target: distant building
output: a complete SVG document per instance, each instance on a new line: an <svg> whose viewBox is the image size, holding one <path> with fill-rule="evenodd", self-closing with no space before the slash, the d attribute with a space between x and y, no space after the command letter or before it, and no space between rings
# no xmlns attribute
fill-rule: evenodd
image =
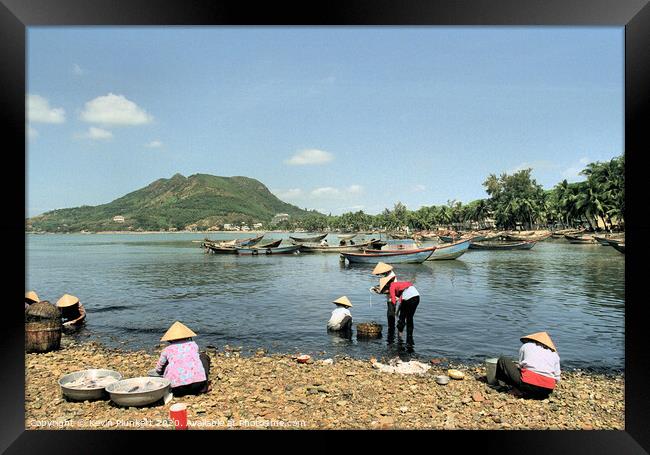
<svg viewBox="0 0 650 455"><path fill-rule="evenodd" d="M255 229L259 229L263 227L263 223L255 223L254 225L253 223L253 228Z"/></svg>
<svg viewBox="0 0 650 455"><path fill-rule="evenodd" d="M122 223L126 222L124 216L115 216L111 219L115 222Z"/></svg>
<svg viewBox="0 0 650 455"><path fill-rule="evenodd" d="M243 225L241 228L242 231L250 231L250 229L247 225Z"/></svg>
<svg viewBox="0 0 650 455"><path fill-rule="evenodd" d="M228 223L223 225L224 230L229 230L233 229L232 225Z"/></svg>
<svg viewBox="0 0 650 455"><path fill-rule="evenodd" d="M273 218L272 222L274 223L278 223L284 221L288 221L290 216L288 214L284 213L277 213Z"/></svg>

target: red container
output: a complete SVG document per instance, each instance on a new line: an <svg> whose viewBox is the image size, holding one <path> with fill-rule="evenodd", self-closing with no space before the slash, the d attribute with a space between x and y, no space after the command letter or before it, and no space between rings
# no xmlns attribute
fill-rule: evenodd
<svg viewBox="0 0 650 455"><path fill-rule="evenodd" d="M170 407L170 419L174 422L175 429L180 430L187 430L187 409L185 403L176 403Z"/></svg>

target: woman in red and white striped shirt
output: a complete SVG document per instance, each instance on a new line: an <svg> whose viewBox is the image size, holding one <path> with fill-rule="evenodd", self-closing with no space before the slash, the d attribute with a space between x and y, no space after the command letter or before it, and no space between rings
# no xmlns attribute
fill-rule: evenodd
<svg viewBox="0 0 650 455"><path fill-rule="evenodd" d="M399 302L399 314L397 326L398 332L398 336L402 339L404 327L406 326L407 336L407 346L414 346L413 335L414 325L413 318L420 299L419 293L413 284L407 281L397 281L395 275L390 275L381 279L379 289L380 293L389 293L391 303L395 306Z"/></svg>

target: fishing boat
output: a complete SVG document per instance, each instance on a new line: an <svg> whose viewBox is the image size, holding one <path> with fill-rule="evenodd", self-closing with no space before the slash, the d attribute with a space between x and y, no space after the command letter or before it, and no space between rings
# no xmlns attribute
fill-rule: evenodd
<svg viewBox="0 0 650 455"><path fill-rule="evenodd" d="M404 233L389 233L388 235L390 238L400 240L412 238L412 236L408 234Z"/></svg>
<svg viewBox="0 0 650 455"><path fill-rule="evenodd" d="M426 261L439 260L450 260L455 259L465 253L468 249L471 241L468 239L466 240L462 240L451 244L437 245L432 255ZM406 247L402 248L391 248L394 246L390 245L391 249L382 249L380 250L370 249L363 250L368 253L384 254L407 251L411 251L415 249L422 249L413 244L409 245L399 245Z"/></svg>
<svg viewBox="0 0 650 455"><path fill-rule="evenodd" d="M265 254L269 255L274 254L292 254L297 252L301 249L301 245L290 245L290 246L270 248L254 247L236 247L236 253L239 254L244 255L248 254L253 255Z"/></svg>
<svg viewBox="0 0 650 455"><path fill-rule="evenodd" d="M274 241L268 242L270 243L256 245L257 248L273 248L277 247L281 244L282 240L283 239L279 239Z"/></svg>
<svg viewBox="0 0 650 455"><path fill-rule="evenodd" d="M506 240L513 241L529 241L527 240L542 241L548 239L552 234L549 232L543 232L538 233L532 232L531 233L509 234L509 233L504 236Z"/></svg>
<svg viewBox="0 0 650 455"><path fill-rule="evenodd" d="M565 234L564 237L572 244L593 244L597 243L596 239L591 235L575 235Z"/></svg>
<svg viewBox="0 0 650 455"><path fill-rule="evenodd" d="M594 236L594 239L600 244L604 246L606 246L611 245L609 244L613 242L615 243L619 243L623 242L624 244L624 237L620 236L614 236L607 235L603 236Z"/></svg>
<svg viewBox="0 0 650 455"><path fill-rule="evenodd" d="M79 329L81 325L85 322L86 317L86 313L85 309L80 302L78 304L79 316L72 320L66 322L62 324L62 330L67 333L73 332Z"/></svg>
<svg viewBox="0 0 650 455"><path fill-rule="evenodd" d="M623 254L625 254L625 244L624 242L620 243L615 243L611 242L608 244L618 251Z"/></svg>
<svg viewBox="0 0 650 455"><path fill-rule="evenodd" d="M563 238L565 234L574 235L579 234L585 231L584 229L565 229L561 230L553 231L551 235L554 238Z"/></svg>
<svg viewBox="0 0 650 455"><path fill-rule="evenodd" d="M472 242L470 241L469 249L484 250L528 250L533 248L537 242L535 241L510 242L498 241L492 241Z"/></svg>
<svg viewBox="0 0 650 455"><path fill-rule="evenodd" d="M460 236L459 236L439 235L438 237L441 242L446 243L452 243L455 241L460 240Z"/></svg>
<svg viewBox="0 0 650 455"><path fill-rule="evenodd" d="M371 253L367 252L359 253L341 253L341 257L348 260L351 263L375 264L380 261L391 264L398 263L421 263L428 259L433 253L438 246L433 246L431 247L409 250L389 252L384 250L378 253Z"/></svg>
<svg viewBox="0 0 650 455"><path fill-rule="evenodd" d="M311 243L318 242L323 239L329 234L326 233L324 234L323 234L311 237L304 237L302 238L290 236L289 237L292 241L300 243Z"/></svg>
<svg viewBox="0 0 650 455"><path fill-rule="evenodd" d="M236 254L237 252L237 247L233 246L226 246L224 247L210 244L206 244L206 246L209 252L217 254Z"/></svg>
<svg viewBox="0 0 650 455"><path fill-rule="evenodd" d="M452 260L457 258L464 254L469 248L471 241L470 239L455 242L450 244L440 245L437 248L433 253L426 261L443 260Z"/></svg>
<svg viewBox="0 0 650 455"><path fill-rule="evenodd" d="M355 233L350 233L352 234L341 234L337 235L338 238L344 240L349 240L357 236L359 234Z"/></svg>
<svg viewBox="0 0 650 455"><path fill-rule="evenodd" d="M371 247L377 245L379 241L373 239L370 241L358 244L334 245L304 244L300 245L301 249L300 250L301 252L310 253L333 253L350 252L361 251L365 247Z"/></svg>

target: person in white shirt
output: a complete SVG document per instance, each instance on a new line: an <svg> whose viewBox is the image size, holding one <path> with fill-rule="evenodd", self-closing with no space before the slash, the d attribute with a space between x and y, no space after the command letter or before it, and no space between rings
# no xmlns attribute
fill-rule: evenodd
<svg viewBox="0 0 650 455"><path fill-rule="evenodd" d="M496 373L496 378L516 388L525 396L542 399L548 397L560 380L560 359L555 346L547 332L539 332L521 337L522 346L519 351L519 363L505 357L500 357L497 362Z"/></svg>
<svg viewBox="0 0 650 455"><path fill-rule="evenodd" d="M328 331L340 332L342 334L351 334L352 322L352 316L349 308L353 307L350 301L345 295L331 302L337 306L332 312L331 316L327 324Z"/></svg>
<svg viewBox="0 0 650 455"><path fill-rule="evenodd" d="M324 239L320 242L320 246L329 246L329 245L326 239Z"/></svg>

